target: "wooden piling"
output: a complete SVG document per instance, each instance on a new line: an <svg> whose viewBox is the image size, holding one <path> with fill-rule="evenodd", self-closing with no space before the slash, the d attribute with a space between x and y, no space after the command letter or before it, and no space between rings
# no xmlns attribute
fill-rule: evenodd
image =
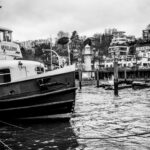
<svg viewBox="0 0 150 150"><path fill-rule="evenodd" d="M83 70L79 69L79 87L81 90L82 86L82 71Z"/></svg>
<svg viewBox="0 0 150 150"><path fill-rule="evenodd" d="M96 73L96 77L97 83L97 87L99 87L99 70L97 68Z"/></svg>
<svg viewBox="0 0 150 150"><path fill-rule="evenodd" d="M124 69L124 80L126 83L127 78L127 74L126 67Z"/></svg>
<svg viewBox="0 0 150 150"><path fill-rule="evenodd" d="M114 95L117 96L118 96L118 61L115 57L114 62Z"/></svg>

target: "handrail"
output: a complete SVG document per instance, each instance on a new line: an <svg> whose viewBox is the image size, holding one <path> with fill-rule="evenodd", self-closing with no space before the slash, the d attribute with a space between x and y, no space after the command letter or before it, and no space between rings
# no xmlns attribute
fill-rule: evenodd
<svg viewBox="0 0 150 150"><path fill-rule="evenodd" d="M5 73L1 74L0 72L0 76L5 75L9 75L11 73Z"/></svg>
<svg viewBox="0 0 150 150"><path fill-rule="evenodd" d="M57 52L51 49L43 49L44 51L51 52L51 66L52 64L52 53L53 53L57 56L58 60L58 65L60 69L60 59L61 59Z"/></svg>

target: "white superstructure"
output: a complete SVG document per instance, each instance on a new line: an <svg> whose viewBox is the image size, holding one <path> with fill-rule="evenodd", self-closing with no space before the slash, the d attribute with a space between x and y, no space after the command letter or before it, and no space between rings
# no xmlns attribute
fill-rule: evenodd
<svg viewBox="0 0 150 150"><path fill-rule="evenodd" d="M5 29L7 28L0 27L0 60L5 60L10 59L8 60L13 59L22 58L22 56L19 45L13 42L12 39L12 31L9 29Z"/></svg>
<svg viewBox="0 0 150 150"><path fill-rule="evenodd" d="M24 78L30 77L35 75L40 74L45 72L45 69L44 64L43 64L39 62L33 61L19 60L22 58L22 54L20 48L18 44L13 42L12 39L12 31L9 29L0 27L0 84L17 81Z"/></svg>

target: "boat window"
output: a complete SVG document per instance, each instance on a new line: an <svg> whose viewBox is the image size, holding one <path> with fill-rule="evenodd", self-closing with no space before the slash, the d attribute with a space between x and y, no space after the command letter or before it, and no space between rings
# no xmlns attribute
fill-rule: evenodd
<svg viewBox="0 0 150 150"><path fill-rule="evenodd" d="M1 69L0 72L0 83L6 83L11 81L10 72L10 70L8 69Z"/></svg>
<svg viewBox="0 0 150 150"><path fill-rule="evenodd" d="M0 34L0 41L3 41L3 35L1 31Z"/></svg>
<svg viewBox="0 0 150 150"><path fill-rule="evenodd" d="M143 66L146 67L149 65L147 63L143 63Z"/></svg>
<svg viewBox="0 0 150 150"><path fill-rule="evenodd" d="M125 51L128 49L125 47L120 47L120 50Z"/></svg>
<svg viewBox="0 0 150 150"><path fill-rule="evenodd" d="M40 66L37 66L36 69L37 74L45 73L44 72L44 68Z"/></svg>
<svg viewBox="0 0 150 150"><path fill-rule="evenodd" d="M12 32L6 31L0 31L0 41L6 41L11 42L11 38L12 34L11 36Z"/></svg>
<svg viewBox="0 0 150 150"><path fill-rule="evenodd" d="M120 52L120 55L126 55L126 52Z"/></svg>

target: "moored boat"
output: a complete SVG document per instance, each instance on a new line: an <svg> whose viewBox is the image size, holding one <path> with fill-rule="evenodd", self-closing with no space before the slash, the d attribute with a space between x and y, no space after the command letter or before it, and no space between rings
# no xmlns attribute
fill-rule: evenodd
<svg viewBox="0 0 150 150"><path fill-rule="evenodd" d="M150 86L150 82L142 81L133 81L132 84L132 88L136 90L137 89L149 88Z"/></svg>
<svg viewBox="0 0 150 150"><path fill-rule="evenodd" d="M0 28L0 33L2 38L0 41L0 84L0 119L6 119L4 120L15 119L32 119L53 118L70 117L74 109L75 103L75 94L76 90L75 83L75 66L69 66L55 70L51 71L46 71L44 64L35 61L21 60L22 56L19 46L17 44L13 43L11 37L12 31L8 29L4 28Z"/></svg>

